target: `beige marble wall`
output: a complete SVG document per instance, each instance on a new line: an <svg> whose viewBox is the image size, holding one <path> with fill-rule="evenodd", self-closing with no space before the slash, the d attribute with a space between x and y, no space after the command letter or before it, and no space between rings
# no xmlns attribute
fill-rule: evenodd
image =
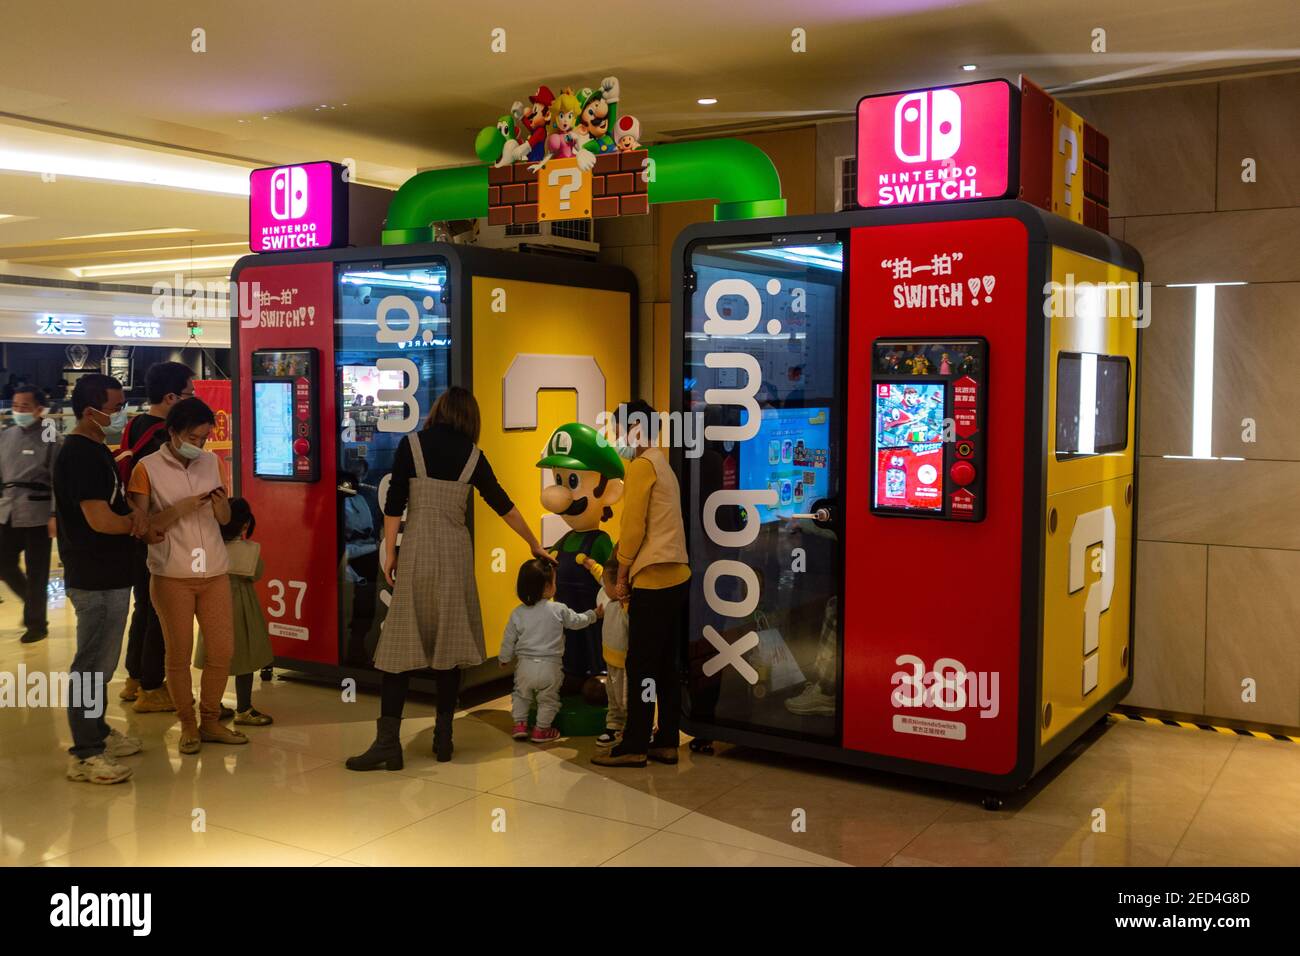
<svg viewBox="0 0 1300 956"><path fill-rule="evenodd" d="M1169 711L1199 713L1203 707L1205 676L1205 652L1207 547L1200 545L1140 541L1135 574L1139 596L1135 606L1135 626L1140 638L1134 648L1134 684L1130 699L1142 700L1146 706Z"/></svg>
<svg viewBox="0 0 1300 956"><path fill-rule="evenodd" d="M1143 342L1136 614L1135 685L1126 703L1220 719L1300 727L1300 181L1293 158L1300 153L1300 72L1288 74L1069 98L1070 105L1111 136L1112 233L1135 246L1146 260L1146 279L1152 283L1246 282L1216 289L1212 451L1218 460L1188 460L1191 449L1194 290L1154 288L1151 321ZM1256 160L1256 182L1241 181L1244 158ZM1243 681L1253 681L1255 701L1243 701Z"/></svg>

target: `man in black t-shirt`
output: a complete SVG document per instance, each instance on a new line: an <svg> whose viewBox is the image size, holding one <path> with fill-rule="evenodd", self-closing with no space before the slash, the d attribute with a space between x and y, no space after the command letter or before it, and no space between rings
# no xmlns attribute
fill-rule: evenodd
<svg viewBox="0 0 1300 956"><path fill-rule="evenodd" d="M147 566L147 546L139 541L132 549L134 607L128 632L125 662L128 678L119 696L122 700L134 701L133 710L137 713L170 712L176 710L164 683L165 649L160 622L152 606L149 590L149 572ZM119 466L125 460L127 474L142 459L155 452L168 440L165 419L172 406L182 399L193 397L195 372L180 362L161 362L150 366L145 373L146 394L150 405L147 411L130 420L117 455Z"/></svg>
<svg viewBox="0 0 1300 956"><path fill-rule="evenodd" d="M122 385L111 377L97 373L81 376L72 393L72 408L78 422L65 441L54 468L53 483L57 513L57 535L67 595L77 614L77 648L69 673L68 717L73 739L68 779L104 784L125 781L133 772L116 758L140 752L140 741L109 727L104 717L106 687L117 667L131 594L133 535L143 537L148 529L148 517L130 506L103 436L106 428L122 426L125 415Z"/></svg>

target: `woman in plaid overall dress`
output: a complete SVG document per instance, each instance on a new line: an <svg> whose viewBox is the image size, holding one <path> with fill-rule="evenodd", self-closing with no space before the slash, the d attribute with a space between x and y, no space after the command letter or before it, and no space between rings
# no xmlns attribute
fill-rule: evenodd
<svg viewBox="0 0 1300 956"><path fill-rule="evenodd" d="M497 482L489 463L477 446L480 418L476 401L467 390L454 386L437 399L422 432L410 434L397 451L384 510L385 574L394 591L375 652L374 664L384 675L376 741L365 753L349 759L346 766L353 770L401 769L403 762L398 730L411 674L432 668L437 690L437 718L434 735L435 751L440 762L452 758L452 725L462 669L482 663L486 656L481 612L473 566L473 541L467 525L473 488L528 546L534 555L550 560L520 513ZM399 525L403 529L400 549L395 546Z"/></svg>

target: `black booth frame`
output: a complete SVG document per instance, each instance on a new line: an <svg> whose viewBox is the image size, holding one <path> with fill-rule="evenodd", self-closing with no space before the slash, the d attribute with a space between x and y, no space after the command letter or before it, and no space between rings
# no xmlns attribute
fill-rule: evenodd
<svg viewBox="0 0 1300 956"><path fill-rule="evenodd" d="M247 255L235 263L230 279L235 284L245 268L330 262L334 269L334 318L339 314L337 271L341 265L379 267L443 260L447 267L446 305L452 340L448 382L473 390L472 319L472 283L475 278L494 278L555 286L623 292L629 296L631 391L639 395L638 285L634 273L623 267L562 256L551 256L446 243L421 243L403 245L335 248ZM344 630L342 619L336 622L339 664L331 664L277 656L272 666L326 680L353 678L358 686L377 687L382 673L374 668L343 664ZM237 296L231 301L232 413L235 422L241 421L241 346ZM501 669L490 659L463 676L462 688L486 683L501 678ZM234 494L240 494L243 450L238 427L233 436ZM421 691L434 692L432 671L425 677L416 674L411 684ZM342 508L336 510L335 541L342 535ZM322 461L321 481L338 471ZM324 356L320 357L321 373L335 375L332 362L327 370Z"/></svg>
<svg viewBox="0 0 1300 956"><path fill-rule="evenodd" d="M845 264L840 306L845 339L851 334L851 271L848 267L854 228L1011 217L1027 229L1029 257L1025 309L1027 336L1025 447L1043 452L1025 456L1020 641L1017 755L1014 766L1005 776L846 749L837 742L843 739L842 709L837 705L835 743L825 743L774 730L766 732L692 719L684 703L683 729L692 736L1001 792L1017 790L1101 719L1131 690L1135 666L1134 623L1136 616L1136 519L1132 534L1128 674L1121 684L1103 696L1040 748L1037 741L1042 682L1045 513L1048 435L1047 404L1050 322L1042 316L1042 291L1050 280L1051 247L1058 247L1125 268L1135 273L1141 290L1144 264L1137 250L1123 242L1019 200L1004 199L862 210L781 218L706 223L689 226L677 237L670 261L677 271L672 286L670 355L670 410L684 412L683 344L690 298L696 283L690 263L696 246L704 243L769 241L807 244L836 241L843 244ZM1132 383L1134 405L1132 507L1135 518L1138 504L1141 332L1139 325ZM690 484L681 449L672 449L672 464L681 481L683 513L688 530L695 520L690 510ZM843 702L844 617L839 615L838 701ZM848 380L848 347L841 347L836 378L842 395ZM843 547L843 505L832 523ZM845 448L848 415L841 415L841 444ZM846 593L844 562L840 561L840 593ZM1147 304L1139 298L1136 316L1144 315ZM678 659L688 659L684 636Z"/></svg>

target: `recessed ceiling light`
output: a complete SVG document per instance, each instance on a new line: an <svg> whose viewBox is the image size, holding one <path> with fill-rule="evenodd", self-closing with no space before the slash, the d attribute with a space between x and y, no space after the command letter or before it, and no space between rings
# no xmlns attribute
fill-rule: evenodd
<svg viewBox="0 0 1300 956"><path fill-rule="evenodd" d="M961 70L968 72L974 71L978 68L976 64L970 63L962 65Z"/></svg>
<svg viewBox="0 0 1300 956"><path fill-rule="evenodd" d="M0 170L34 173L183 189L232 195L247 196L249 191L248 169L204 160L180 159L148 153L142 150L119 150L108 154L108 158L100 158L78 153L57 153L0 146Z"/></svg>
<svg viewBox="0 0 1300 956"><path fill-rule="evenodd" d="M96 278L144 274L158 272L184 271L191 269L208 270L233 266L243 254L148 261L75 267L70 270L79 278Z"/></svg>
<svg viewBox="0 0 1300 956"><path fill-rule="evenodd" d="M128 237L150 235L155 235L196 232L196 229L179 227L167 227L163 228L81 235L66 237L60 237L57 241Z"/></svg>
<svg viewBox="0 0 1300 956"><path fill-rule="evenodd" d="M704 97L696 100L699 105L707 106L714 105L719 101L713 97Z"/></svg>

